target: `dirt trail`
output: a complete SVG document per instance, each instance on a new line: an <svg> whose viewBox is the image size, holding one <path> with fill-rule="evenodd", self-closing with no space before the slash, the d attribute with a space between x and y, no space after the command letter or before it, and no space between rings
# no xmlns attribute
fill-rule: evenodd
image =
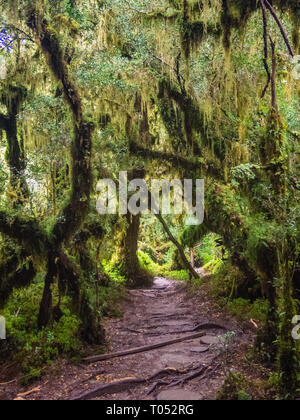
<svg viewBox="0 0 300 420"><path fill-rule="evenodd" d="M226 330L211 328L203 329L203 337L171 345L146 352L80 366L64 364L60 367L59 375L53 372L31 387L35 392L20 397L26 399L74 399L86 392L100 386L113 383L115 386L106 386L107 393L103 395L103 391L87 399L143 400L148 399L214 399L224 380L224 362L226 354L228 332L235 332L232 345L236 350L242 345L251 341L252 337L251 331L243 330L236 321L221 313L205 293L200 296L190 296L182 283L157 277L151 289L128 291L127 296L122 305L123 317L118 319L107 319L106 324L108 340L110 346L109 351L114 352L157 343L191 335L191 331L199 324L216 323L225 326ZM6 396L12 399L26 391L7 386ZM152 378L146 382L136 383L136 379L147 379Z"/></svg>

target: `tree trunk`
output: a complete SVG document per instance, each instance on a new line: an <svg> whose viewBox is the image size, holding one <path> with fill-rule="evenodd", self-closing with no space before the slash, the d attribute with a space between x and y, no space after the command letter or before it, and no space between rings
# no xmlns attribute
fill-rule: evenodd
<svg viewBox="0 0 300 420"><path fill-rule="evenodd" d="M127 286L130 287L136 288L144 286L150 283L152 277L142 269L139 262L137 253L138 249L138 239L140 224L140 215L133 215L128 213L124 218L128 227L127 227L125 235L123 240L121 244L121 249L118 257L121 261L120 264L121 274L125 276L127 280Z"/></svg>
<svg viewBox="0 0 300 420"><path fill-rule="evenodd" d="M50 252L48 256L47 274L46 275L42 300L40 305L40 309L38 319L38 328L41 329L45 327L50 323L52 316L52 292L51 288L57 276L56 256Z"/></svg>
<svg viewBox="0 0 300 420"><path fill-rule="evenodd" d="M4 94L2 94L1 101L7 108L8 116L0 115L1 122L0 126L6 131L7 145L6 154L6 158L10 171L10 180L9 178L10 187L8 192L11 196L14 204L20 204L27 198L29 194L24 172L26 167L23 142L18 140L17 117L26 95L25 88L9 86L8 91Z"/></svg>

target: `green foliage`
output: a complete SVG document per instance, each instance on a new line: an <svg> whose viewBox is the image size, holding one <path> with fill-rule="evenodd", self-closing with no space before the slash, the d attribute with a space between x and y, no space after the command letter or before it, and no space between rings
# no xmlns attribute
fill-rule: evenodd
<svg viewBox="0 0 300 420"><path fill-rule="evenodd" d="M250 395L246 392L244 390L240 390L238 393L238 401L251 401L253 399L251 395Z"/></svg>
<svg viewBox="0 0 300 420"><path fill-rule="evenodd" d="M220 259L215 259L213 260L212 260L203 266L203 269L208 271L212 274L216 273L219 268L223 265L223 261Z"/></svg>
<svg viewBox="0 0 300 420"><path fill-rule="evenodd" d="M233 265L229 262L218 266L212 279L212 290L215 295L230 298L238 297L237 294L238 288L243 284L245 280L245 276L238 267Z"/></svg>
<svg viewBox="0 0 300 420"><path fill-rule="evenodd" d="M7 334L7 339L2 349L2 353L8 355L21 364L23 373L23 382L27 383L39 377L43 370L44 365L52 362L58 355L68 357L79 357L82 350L80 339L80 331L81 323L77 316L73 315L70 309L72 304L68 298L63 298L61 305L62 315L61 319L50 326L42 330L37 330L37 321L39 305L43 291L43 282L36 280L32 285L25 289L21 290L15 290L11 296L2 314L6 318Z"/></svg>
<svg viewBox="0 0 300 420"><path fill-rule="evenodd" d="M142 269L143 269L153 276L163 276L168 268L165 266L161 266L153 261L150 256L146 253L140 250L138 252L138 256L140 263Z"/></svg>
<svg viewBox="0 0 300 420"><path fill-rule="evenodd" d="M120 271L117 265L110 261L103 260L102 263L105 273L107 274L112 281L118 284L122 284L126 282L126 278L120 274Z"/></svg>
<svg viewBox="0 0 300 420"><path fill-rule="evenodd" d="M226 379L221 391L218 393L217 398L219 400L237 400L238 398L238 393L242 384L244 379L242 375L234 373L229 373Z"/></svg>
<svg viewBox="0 0 300 420"><path fill-rule="evenodd" d="M180 281L189 281L189 274L188 270L171 271L170 266L171 268L171 262L165 264L161 266L153 261L150 256L139 249L138 254L139 260L142 268L144 269L153 276L163 276L169 279L172 279Z"/></svg>
<svg viewBox="0 0 300 420"><path fill-rule="evenodd" d="M239 187L241 183L243 185L247 184L248 185L250 181L253 181L256 177L255 171L253 170L258 168L258 165L251 164L247 163L249 164L242 164L232 169L231 174L232 178L231 183L233 187Z"/></svg>
<svg viewBox="0 0 300 420"><path fill-rule="evenodd" d="M169 271L171 272L165 271L165 274L167 278L176 280L181 281L185 281L185 282L189 281L189 271L187 270L182 270L178 271Z"/></svg>
<svg viewBox="0 0 300 420"><path fill-rule="evenodd" d="M266 321L268 312L268 301L263 299L258 299L251 303L251 301L241 298L236 299L232 300L227 303L226 308L235 316L239 319L245 321L249 321L251 318L261 323L263 323Z"/></svg>

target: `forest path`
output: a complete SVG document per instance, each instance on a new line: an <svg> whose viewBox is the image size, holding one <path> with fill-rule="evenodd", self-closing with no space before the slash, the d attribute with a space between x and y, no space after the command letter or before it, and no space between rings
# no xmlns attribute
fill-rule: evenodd
<svg viewBox="0 0 300 420"><path fill-rule="evenodd" d="M217 392L223 384L225 376L225 368L235 368L238 363L235 357L228 357L233 350L236 355L241 347L251 341L253 335L250 330L244 328L235 320L222 312L203 287L200 292L191 294L183 283L156 277L152 289L129 290L122 304L123 317L116 319L107 319L105 323L110 352L116 352L163 342L192 335L194 330L199 336L202 331L204 336L149 351L78 366L68 364L59 366L59 374L53 372L32 386L33 392L24 396L21 391L11 397L20 396L25 399L69 399L130 400L157 400L215 399ZM208 325L205 329L195 330L199 324L213 324L224 326L225 330ZM225 338L230 336L233 331L235 337L229 341Z"/></svg>

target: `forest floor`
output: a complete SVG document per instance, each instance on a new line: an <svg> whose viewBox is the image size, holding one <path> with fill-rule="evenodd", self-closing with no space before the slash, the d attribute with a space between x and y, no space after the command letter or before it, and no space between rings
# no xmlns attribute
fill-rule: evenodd
<svg viewBox="0 0 300 420"><path fill-rule="evenodd" d="M250 322L242 324L225 312L215 303L204 284L199 291L191 293L184 283L162 278L156 278L152 289L129 290L121 305L122 318L106 320L107 339L110 353L150 345L193 335L198 337L144 352L92 363L73 364L63 360L56 362L42 378L28 388L21 387L17 381L7 384L0 384L0 399L59 400L79 399L118 400L214 400L222 386L229 371L241 373L253 383L261 383L266 373L247 356L255 336L254 328ZM253 397L261 398L262 394Z"/></svg>

